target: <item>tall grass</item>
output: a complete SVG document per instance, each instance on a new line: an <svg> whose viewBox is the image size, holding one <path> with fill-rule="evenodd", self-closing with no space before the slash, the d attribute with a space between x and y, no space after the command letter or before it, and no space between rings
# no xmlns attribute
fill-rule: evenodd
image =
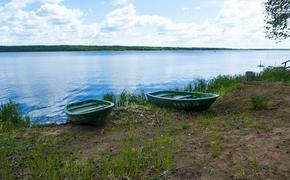
<svg viewBox="0 0 290 180"><path fill-rule="evenodd" d="M197 79L187 85L183 90L188 91L209 92L215 93L224 94L230 91L239 87L241 83L246 79L243 75L237 75L233 76L227 75L221 75L209 80L201 79ZM273 82L286 82L286 83L290 82L290 72L286 70L282 67L268 67L261 72L255 75L257 80Z"/></svg>
<svg viewBox="0 0 290 180"><path fill-rule="evenodd" d="M19 106L15 103L11 101L10 102L0 105L0 131L3 131L15 128L16 127L25 127L29 126L30 121L28 116L23 117L20 112L20 110Z"/></svg>
<svg viewBox="0 0 290 180"><path fill-rule="evenodd" d="M217 77L210 80L201 79L197 79L187 85L183 90L185 91L189 91L194 92L192 91L203 92L207 92L223 94L236 88L239 87L240 83L244 80L244 77L241 75L231 76L227 75L223 75L221 76L217 76Z"/></svg>
<svg viewBox="0 0 290 180"><path fill-rule="evenodd" d="M265 69L262 72L257 75L257 78L260 80L274 82L290 82L290 72L282 67L269 67Z"/></svg>
<svg viewBox="0 0 290 180"><path fill-rule="evenodd" d="M144 91L142 91L139 93L129 93L128 91L124 90L119 94L121 95L117 95L111 92L104 95L103 98L104 100L108 100L109 101L114 102L117 107L123 106L127 106L131 104L146 104L146 96Z"/></svg>

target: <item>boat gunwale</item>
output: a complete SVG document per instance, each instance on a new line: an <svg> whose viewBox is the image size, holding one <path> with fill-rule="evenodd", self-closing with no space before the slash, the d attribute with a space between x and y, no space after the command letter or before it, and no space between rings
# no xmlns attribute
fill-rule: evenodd
<svg viewBox="0 0 290 180"><path fill-rule="evenodd" d="M70 103L65 106L65 112L67 115L78 116L86 115L96 112L111 108L115 106L115 104L109 101L104 100L90 99L88 100L77 102ZM78 113L74 113L68 110L68 106L70 106L81 103L92 102L90 101L97 102L108 103L108 106L106 106L96 110L91 110L86 112Z"/></svg>
<svg viewBox="0 0 290 180"><path fill-rule="evenodd" d="M205 100L214 99L220 97L220 95L212 93L193 92L183 91L155 91L157 92L147 93L146 95L151 97L154 98L166 100L175 101L194 101ZM195 98L189 99L177 99L164 97L160 97L156 95L153 94L163 93L167 93L165 92L170 93L179 93L196 94L208 94L213 96L209 97Z"/></svg>

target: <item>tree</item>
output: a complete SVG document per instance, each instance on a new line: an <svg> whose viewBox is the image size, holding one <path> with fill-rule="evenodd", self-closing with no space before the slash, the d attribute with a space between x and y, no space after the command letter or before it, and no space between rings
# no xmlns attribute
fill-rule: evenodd
<svg viewBox="0 0 290 180"><path fill-rule="evenodd" d="M266 12L266 19L265 17L266 25L266 37L270 39L278 40L282 40L290 37L290 0L268 0L265 2Z"/></svg>

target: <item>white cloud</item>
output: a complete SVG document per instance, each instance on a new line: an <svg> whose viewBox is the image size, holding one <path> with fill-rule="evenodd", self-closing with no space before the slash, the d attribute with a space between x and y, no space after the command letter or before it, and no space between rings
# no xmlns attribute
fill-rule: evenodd
<svg viewBox="0 0 290 180"><path fill-rule="evenodd" d="M124 5L129 3L133 1L134 0L111 0L112 2L118 5Z"/></svg>
<svg viewBox="0 0 290 180"><path fill-rule="evenodd" d="M59 24L66 23L79 22L81 17L84 15L83 12L77 9L68 9L66 6L57 4L45 3L38 9L36 13L40 16L45 18L46 20L56 24L61 23Z"/></svg>
<svg viewBox="0 0 290 180"><path fill-rule="evenodd" d="M278 47L290 47L290 42L285 42L277 45L274 41L264 39L263 0L225 0L219 14L215 19L207 20L201 23L189 22L176 22L166 17L152 15L140 14L130 0L115 0L115 3L123 4L105 15L104 20L97 22L85 22L86 14L79 9L69 8L62 4L62 0L13 0L10 2L0 7L0 45L27 44L94 44L145 45L168 46L180 46L225 47L247 48ZM41 2L40 7L36 10L25 10L27 5L35 2Z"/></svg>
<svg viewBox="0 0 290 180"><path fill-rule="evenodd" d="M251 1L243 0L224 0L224 4L220 11L219 15L214 19L205 21L202 23L187 23L175 22L168 18L158 16L142 15L137 12L133 4L130 4L113 11L107 15L105 20L102 24L102 29L106 34L110 34L113 42L118 44L151 45L189 46L218 47L254 48L263 47L290 47L290 44L286 42L277 45L275 42L265 39L264 29L263 0L255 0Z"/></svg>
<svg viewBox="0 0 290 180"><path fill-rule="evenodd" d="M96 23L87 24L83 22L84 13L78 9L72 9L60 4L62 0L39 0L42 4L36 11L29 11L24 9L29 3L33 3L33 1L20 1L14 0L0 8L0 27L1 31L0 36L0 44L4 45L27 44L91 44L95 43L94 38L99 34L99 25Z"/></svg>

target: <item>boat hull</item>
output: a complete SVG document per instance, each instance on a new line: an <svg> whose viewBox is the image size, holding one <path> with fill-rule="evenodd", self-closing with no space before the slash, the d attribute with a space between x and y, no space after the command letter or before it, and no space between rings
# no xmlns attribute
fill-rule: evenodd
<svg viewBox="0 0 290 180"><path fill-rule="evenodd" d="M215 102L219 95L207 93L199 93L172 91L157 91L159 92L149 93L148 92L147 97L148 101L154 104L162 107L178 109L182 110L193 111L201 111L209 109L211 105ZM197 98L181 99L177 99L164 97L160 97L157 95L163 94L167 94L165 93L172 94L173 94L181 96L190 96L195 97L193 96L198 96Z"/></svg>
<svg viewBox="0 0 290 180"><path fill-rule="evenodd" d="M75 124L82 125L80 124L89 125L100 126L104 126L106 122L106 118L111 112L114 106L114 104L110 102L106 101L98 100L90 100L86 101L77 103L73 103L66 106L65 110L68 117L69 122L73 124ZM105 106L100 109L93 110L85 112L79 113L74 112L78 107L82 107L87 104L90 104L88 103L105 104L103 105ZM74 108L74 111L70 110Z"/></svg>

